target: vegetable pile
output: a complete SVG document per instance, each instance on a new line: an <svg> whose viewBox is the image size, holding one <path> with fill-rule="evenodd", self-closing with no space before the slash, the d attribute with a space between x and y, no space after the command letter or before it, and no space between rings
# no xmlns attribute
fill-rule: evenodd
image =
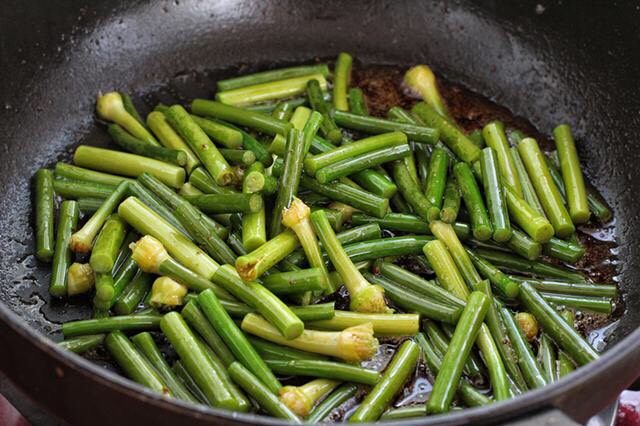
<svg viewBox="0 0 640 426"><path fill-rule="evenodd" d="M282 68L219 81L215 100L195 99L189 107L158 105L143 121L128 95L114 92L99 95L96 110L118 150L81 145L74 151L73 164L57 163L54 170L42 169L35 174L36 256L52 265L50 294L57 299L88 295L93 304L93 318L62 324L63 347L79 354L103 345L128 378L166 396L238 412L254 411L295 422L323 420L347 401L359 401L348 421L363 422L445 413L456 407L476 407L511 398L555 381L599 356L574 326L574 311L610 314L618 297L615 284L595 284L571 267L586 253L575 233L577 224L611 220L612 213L592 187L586 187L570 127L563 124L552 130L557 150L545 154L534 139L495 121L466 135L450 115L431 69L421 64L406 71L404 84L421 99L409 110L394 105L385 118L369 116L364 91L350 85L352 56L340 53L332 74L326 64ZM425 403L396 408L397 397L414 375L419 361L427 364L434 386ZM379 352L379 341L392 337L398 348L386 367L365 364ZM407 268L407 260L431 273L418 275ZM347 292L348 304L336 307L336 294ZM166 340L172 355L160 350Z"/></svg>

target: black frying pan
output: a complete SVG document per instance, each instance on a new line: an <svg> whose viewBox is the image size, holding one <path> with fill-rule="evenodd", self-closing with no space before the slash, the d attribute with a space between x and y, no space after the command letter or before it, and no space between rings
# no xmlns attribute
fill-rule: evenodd
<svg viewBox="0 0 640 426"><path fill-rule="evenodd" d="M640 30L640 12L634 1L620 3L573 1L477 1L303 1L299 0L223 1L109 1L69 0L62 2L5 0L0 7L0 134L2 138L2 193L0 204L0 365L5 374L50 411L74 424L140 424L173 425L182 420L192 424L279 423L275 420L249 415L235 416L216 410L168 401L79 357L56 349L49 337L65 319L82 317L86 308L50 303L47 293L47 268L39 267L33 258L28 181L35 170L67 155L69 147L80 140L105 140L90 114L97 91L117 89L141 96L163 86L169 95L180 93L189 98L209 95L216 77L237 71L237 66L266 67L334 56L340 49L351 52L364 63L405 65L423 62L432 65L438 73L488 96L522 116L529 117L539 129L551 129L556 122L570 122L582 147L581 153L590 178L615 208L621 285L625 293L627 310L605 356L556 384L501 404L408 422L414 424L492 423L556 408L581 422L610 402L640 374L640 316L640 231L637 187L640 183L640 154L635 140L640 132Z"/></svg>

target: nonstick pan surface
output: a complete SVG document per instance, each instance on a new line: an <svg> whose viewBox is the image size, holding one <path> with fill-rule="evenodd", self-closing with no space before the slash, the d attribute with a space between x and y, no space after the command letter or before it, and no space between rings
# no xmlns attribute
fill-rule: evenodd
<svg viewBox="0 0 640 426"><path fill-rule="evenodd" d="M144 1L113 2L99 1L33 2L9 0L0 7L0 134L2 138L0 221L0 366L10 378L59 416L77 424L124 424L146 421L161 425L183 420L213 424L235 421L250 423L275 423L272 419L245 415L235 419L219 411L170 403L74 355L61 352L49 343L63 321L88 315L86 304L68 306L50 301L47 294L48 268L37 264L33 256L29 180L36 169L67 157L79 140L107 141L91 113L97 92L115 89L126 91L141 99L160 90L188 98L210 95L215 78L237 72L332 57L340 50L352 52L362 63L397 65L428 63L441 75L483 94L529 120L539 129L550 129L559 122L572 123L588 176L615 209L620 279L627 307L607 352L600 361L554 385L512 401L441 417L423 419L413 424L491 422L555 407L582 421L607 404L640 373L640 332L632 333L640 323L640 227L638 223L640 174L637 136L640 132L640 33L637 29L640 13L634 2L609 3L572 1L553 2L385 1Z"/></svg>

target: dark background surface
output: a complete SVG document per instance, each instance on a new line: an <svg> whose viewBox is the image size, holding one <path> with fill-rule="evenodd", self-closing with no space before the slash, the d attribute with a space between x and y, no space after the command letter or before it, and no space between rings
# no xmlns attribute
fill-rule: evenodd
<svg viewBox="0 0 640 426"><path fill-rule="evenodd" d="M243 63L259 68L305 61L333 57L340 49L352 52L362 63L397 64L429 63L440 74L485 95L531 121L547 133L556 123L568 121L573 127L589 177L614 207L617 219L621 283L628 307L615 338L629 334L640 322L640 285L638 278L640 255L637 186L640 182L637 136L640 132L640 30L640 11L637 2L525 1L446 1L345 2L333 1L95 1L31 2L8 0L0 5L0 129L3 167L0 206L0 300L33 330L54 335L62 320L81 316L84 308L49 303L47 292L48 268L37 265L32 255L28 182L35 170L67 156L71 147L81 140L94 140L98 132L92 114L97 92L116 89L142 97L163 87L188 97L211 95L207 85L220 75L232 73ZM158 402L131 384L126 394L95 369L50 349L44 341L27 333L22 327L0 329L0 366L16 368L7 374L27 385L62 414L80 417L102 412L118 417L109 407L137 396ZM512 401L509 409L488 411L503 416L526 407L537 410L551 402L580 418L606 404L640 367L637 345L635 364L620 351L618 368L596 364L573 379L529 396L529 401ZM58 401L72 397L81 385L94 385L86 398L110 391L114 396L90 414ZM56 362L64 366L69 387L56 392ZM449 421L475 420L487 413L469 411ZM13 341L21 333L31 340ZM20 369L30 364L30 371Z"/></svg>

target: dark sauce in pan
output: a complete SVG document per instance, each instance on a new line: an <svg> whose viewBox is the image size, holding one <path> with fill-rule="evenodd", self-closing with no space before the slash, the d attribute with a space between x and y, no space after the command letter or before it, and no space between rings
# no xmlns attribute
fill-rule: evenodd
<svg viewBox="0 0 640 426"><path fill-rule="evenodd" d="M553 146L548 137L536 129L524 118L515 116L506 108L498 105L488 99L461 86L439 78L440 91L457 123L467 132L481 128L490 121L501 120L507 128L518 129L537 139L543 149L552 150ZM371 115L384 117L389 108L398 105L408 109L419 100L402 85L402 79L406 68L371 66L367 67L354 67L351 85L360 87L364 92ZM578 228L578 237L587 249L585 255L576 265L570 266L587 275L596 283L617 283L616 266L618 262L615 238L615 221L603 225L593 220L588 224ZM621 315L624 309L622 300L618 300L613 314L609 316L576 311L576 326L599 351L606 346L606 339L616 325L615 319ZM168 87L143 98L150 107L158 102L182 101L187 102L195 96L202 96L200 89L211 77L193 73L188 73L180 76ZM396 397L391 407L407 406L426 402L432 389L433 375L423 361L419 362L413 377ZM364 367L382 371L391 359L397 347L405 338L381 338L379 350L374 358L363 363ZM339 422L350 416L367 391L366 387L361 387L356 395L337 408L325 420ZM433 277L433 272L424 269L409 257L398 261L403 267L429 278ZM86 356L107 368L114 369L104 348L89 352ZM335 300L337 309L348 309L348 293L342 288L326 300ZM174 359L175 355L169 346L158 337L158 342L169 359ZM283 384L302 384L304 379L281 377ZM488 380L476 384L488 391ZM551 258L544 258L548 262L561 263Z"/></svg>

